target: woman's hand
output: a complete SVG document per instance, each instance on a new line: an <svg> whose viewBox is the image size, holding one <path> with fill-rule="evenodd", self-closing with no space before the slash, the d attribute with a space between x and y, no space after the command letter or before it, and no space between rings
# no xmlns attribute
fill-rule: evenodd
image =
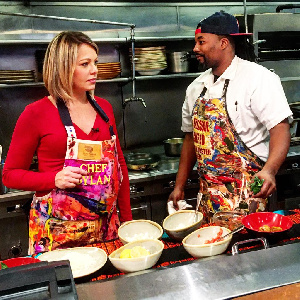
<svg viewBox="0 0 300 300"><path fill-rule="evenodd" d="M58 188L62 189L73 188L81 182L82 178L82 176L86 176L87 175L87 171L82 169L78 167L74 167L68 166L61 171L56 174L55 179L55 186Z"/></svg>

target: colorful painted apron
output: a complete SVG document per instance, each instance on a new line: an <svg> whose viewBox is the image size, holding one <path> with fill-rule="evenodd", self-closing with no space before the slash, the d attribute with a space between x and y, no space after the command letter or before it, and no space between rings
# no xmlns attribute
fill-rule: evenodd
<svg viewBox="0 0 300 300"><path fill-rule="evenodd" d="M193 136L200 178L204 184L203 196L201 203L201 209L205 217L206 221L210 221L213 214L218 211L242 209L249 213L257 211L264 211L266 208L267 200L258 198L249 198L250 188L250 182L253 178L254 174L261 170L263 166L263 161L246 146L237 133L227 111L226 100L226 94L229 81L227 78L224 85L223 94L222 98L208 99L203 98L207 90L205 87L194 104L192 121L193 123Z"/></svg>
<svg viewBox="0 0 300 300"><path fill-rule="evenodd" d="M76 138L76 134L70 116L69 112L63 101L59 100L57 105L60 116L67 132L67 150L65 160L64 167L73 166L87 170L88 174L75 188L69 189L54 189L48 195L41 197L34 196L30 211L29 232L29 254L53 250L55 249L82 246L96 242L112 240L117 238L117 231L120 224L116 208L116 201L122 179L122 175L118 159L116 144L116 138L112 127L109 123L109 119L97 102L88 95L89 101L104 120L109 126L111 136L110 140L99 141L81 140Z"/></svg>

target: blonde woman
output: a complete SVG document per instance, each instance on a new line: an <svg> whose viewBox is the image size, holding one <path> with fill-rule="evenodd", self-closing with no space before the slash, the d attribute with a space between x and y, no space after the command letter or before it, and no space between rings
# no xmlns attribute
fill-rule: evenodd
<svg viewBox="0 0 300 300"><path fill-rule="evenodd" d="M119 223L132 219L130 200L128 172L117 134L112 106L104 99L94 96L97 72L98 47L89 37L80 32L61 32L51 41L46 52L43 69L43 80L50 95L27 106L17 121L3 172L3 183L8 187L23 190L35 191L30 211L29 230L29 254L76 246L81 246L97 242L116 239ZM38 158L38 173L28 170L35 152ZM120 214L120 221L117 212L118 206Z"/></svg>

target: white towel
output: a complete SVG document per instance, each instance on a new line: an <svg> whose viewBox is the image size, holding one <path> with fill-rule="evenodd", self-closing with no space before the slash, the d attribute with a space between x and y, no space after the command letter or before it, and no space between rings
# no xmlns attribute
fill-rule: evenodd
<svg viewBox="0 0 300 300"><path fill-rule="evenodd" d="M188 204L187 203L185 200L180 200L177 202L179 209L179 210L183 210L185 209L192 208L192 205ZM168 211L169 215L175 213L177 211L174 207L173 201L168 201L167 206Z"/></svg>

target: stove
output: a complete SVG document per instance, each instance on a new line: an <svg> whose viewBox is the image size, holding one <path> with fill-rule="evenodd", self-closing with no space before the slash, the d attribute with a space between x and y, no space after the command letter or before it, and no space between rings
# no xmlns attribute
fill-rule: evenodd
<svg viewBox="0 0 300 300"><path fill-rule="evenodd" d="M295 146L300 145L300 137L292 137L291 139L290 146Z"/></svg>

